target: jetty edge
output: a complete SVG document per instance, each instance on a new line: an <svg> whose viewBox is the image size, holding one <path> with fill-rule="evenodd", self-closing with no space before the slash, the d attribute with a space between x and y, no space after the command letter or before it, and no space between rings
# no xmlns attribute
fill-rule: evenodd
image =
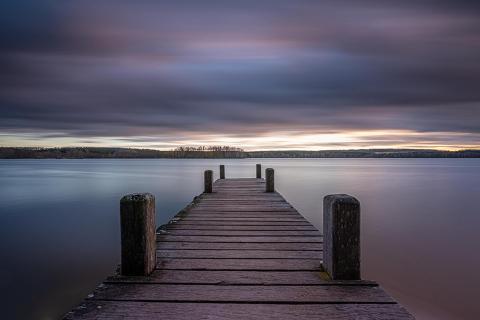
<svg viewBox="0 0 480 320"><path fill-rule="evenodd" d="M273 319L415 319L412 315L389 295L376 282L360 279L360 201L346 194L329 195L324 198L323 235L275 190L273 168L265 169L265 179L261 178L261 166L256 165L256 178L225 178L225 166L220 167L220 178L213 183L213 171L207 170L204 174L204 191L167 223L155 230L155 200L152 194L132 194L121 198L121 265L116 275L109 277L92 292L81 304L65 315L64 319L229 319Z"/></svg>

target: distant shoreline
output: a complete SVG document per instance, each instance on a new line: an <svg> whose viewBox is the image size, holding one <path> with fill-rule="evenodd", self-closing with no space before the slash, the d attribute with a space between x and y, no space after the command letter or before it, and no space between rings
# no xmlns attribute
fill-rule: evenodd
<svg viewBox="0 0 480 320"><path fill-rule="evenodd" d="M96 148L92 147L56 148L30 148L0 147L0 159L112 159L232 159L277 158L480 158L480 150L445 151L425 149L372 149L338 150L305 151L299 150L257 151L168 151L163 151L148 149L118 148Z"/></svg>

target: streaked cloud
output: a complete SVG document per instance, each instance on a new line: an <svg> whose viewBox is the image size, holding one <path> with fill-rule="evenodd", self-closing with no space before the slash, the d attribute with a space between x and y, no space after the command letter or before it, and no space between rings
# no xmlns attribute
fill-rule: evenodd
<svg viewBox="0 0 480 320"><path fill-rule="evenodd" d="M383 147L415 147L456 148L480 146L480 21L480 5L467 1L248 1L237 2L223 1L91 1L5 1L0 4L0 68L0 137L2 145L103 145L169 148L178 144L214 144L225 143L244 146L248 149L315 149Z"/></svg>

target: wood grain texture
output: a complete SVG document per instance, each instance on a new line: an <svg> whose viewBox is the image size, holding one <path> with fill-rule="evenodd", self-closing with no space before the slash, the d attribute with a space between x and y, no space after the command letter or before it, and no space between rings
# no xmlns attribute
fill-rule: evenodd
<svg viewBox="0 0 480 320"><path fill-rule="evenodd" d="M203 242L244 242L267 243L284 243L289 242L300 243L304 242L308 243L317 242L322 242L323 237L317 236L199 236L187 236L179 235L166 234L157 236L157 241L170 242L168 241L183 242L196 242L194 243Z"/></svg>
<svg viewBox="0 0 480 320"><path fill-rule="evenodd" d="M92 299L99 300L103 299L114 300L168 301L213 302L247 302L256 303L260 302L267 303L343 303L347 302L354 303L390 303L395 302L381 288L372 286L305 286L301 285L293 286L233 285L195 285L147 284L108 283L94 293Z"/></svg>
<svg viewBox="0 0 480 320"><path fill-rule="evenodd" d="M157 258L157 269L200 270L251 270L280 271L289 270L318 271L320 270L321 258L313 259L210 259L200 259L178 258L174 259L170 258Z"/></svg>
<svg viewBox="0 0 480 320"><path fill-rule="evenodd" d="M172 235L202 236L274 236L311 236L320 237L321 235L318 231L314 231L292 230L294 231L280 230L261 231L255 230L197 230L171 229L167 231L167 234Z"/></svg>
<svg viewBox="0 0 480 320"><path fill-rule="evenodd" d="M296 218L303 218L295 212L270 212L266 211L260 212L240 212L242 213L237 212L219 211L204 211L191 213L190 218L200 219L211 218L221 219L224 218L235 218L239 217L246 218Z"/></svg>
<svg viewBox="0 0 480 320"><path fill-rule="evenodd" d="M259 320L296 320L300 319L309 320L390 320L394 319L403 320L410 320L415 319L403 308L397 304L343 304L339 305L325 304L306 305L282 304L234 304L212 303L162 303L121 301L100 301L87 301L68 315L65 319L100 320L122 319L127 320L133 319L146 320L154 319L185 320L207 319L212 320L238 320L242 319Z"/></svg>
<svg viewBox="0 0 480 320"><path fill-rule="evenodd" d="M199 225L195 224L189 225L173 224L168 226L167 230L223 230L246 231L314 231L319 232L313 226L307 225L292 225L294 226L286 225L277 225L279 226L271 225L238 226L234 225Z"/></svg>
<svg viewBox="0 0 480 320"><path fill-rule="evenodd" d="M155 197L151 194L146 193L144 194L131 194L123 197L120 202L121 240L121 271L123 275L128 275L132 276L143 275L145 276L152 272L155 267L156 258L155 256L156 252L155 215Z"/></svg>
<svg viewBox="0 0 480 320"><path fill-rule="evenodd" d="M322 252L318 251L303 251L293 250L289 251L263 250L230 250L226 249L210 250L185 250L157 250L157 258L192 258L215 259L224 259L228 258L233 259L318 259L322 258Z"/></svg>
<svg viewBox="0 0 480 320"><path fill-rule="evenodd" d="M312 226L308 221L304 220L294 221L295 222L289 221L270 221L266 222L258 221L226 220L206 221L202 220L190 221L184 219L173 222L168 226L177 225L217 225L226 226L230 225L241 226L308 226Z"/></svg>
<svg viewBox="0 0 480 320"><path fill-rule="evenodd" d="M323 246L321 242L315 243L259 243L219 242L157 242L157 249L181 250L185 249L206 250L261 250L281 251L284 250L296 250L300 251L313 250L315 251L322 250Z"/></svg>
<svg viewBox="0 0 480 320"><path fill-rule="evenodd" d="M270 222L306 222L305 218L299 217L270 217L266 218L256 217L243 217L240 215L237 217L211 217L205 218L199 217L195 217L195 215L191 215L183 219L184 222L209 221L217 221L223 222L227 221L248 222L257 222L260 224Z"/></svg>
<svg viewBox="0 0 480 320"><path fill-rule="evenodd" d="M138 282L184 284L208 284L231 285L322 285L365 285L376 286L376 282L362 280L358 281L334 281L326 279L317 271L271 271L267 272L251 270L249 271L238 271L234 270L222 271L200 270L165 270L157 269L148 277L126 277L116 276L108 278L108 282Z"/></svg>

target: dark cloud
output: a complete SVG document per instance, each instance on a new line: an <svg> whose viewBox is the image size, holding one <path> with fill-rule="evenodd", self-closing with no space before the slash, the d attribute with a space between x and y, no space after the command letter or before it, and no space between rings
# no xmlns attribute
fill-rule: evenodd
<svg viewBox="0 0 480 320"><path fill-rule="evenodd" d="M235 1L67 1L3 1L0 5L0 132L14 136L42 132L41 139L56 137L77 138L89 144L96 142L88 138L113 137L129 142L154 143L153 139L201 135L232 135L238 138L282 131L310 133L376 130L402 130L426 133L430 138L434 134L448 142L445 132L465 134L465 144L478 146L480 134L480 5L472 1ZM421 145L421 138L405 136L413 143ZM455 137L455 143L461 144L461 138Z"/></svg>

